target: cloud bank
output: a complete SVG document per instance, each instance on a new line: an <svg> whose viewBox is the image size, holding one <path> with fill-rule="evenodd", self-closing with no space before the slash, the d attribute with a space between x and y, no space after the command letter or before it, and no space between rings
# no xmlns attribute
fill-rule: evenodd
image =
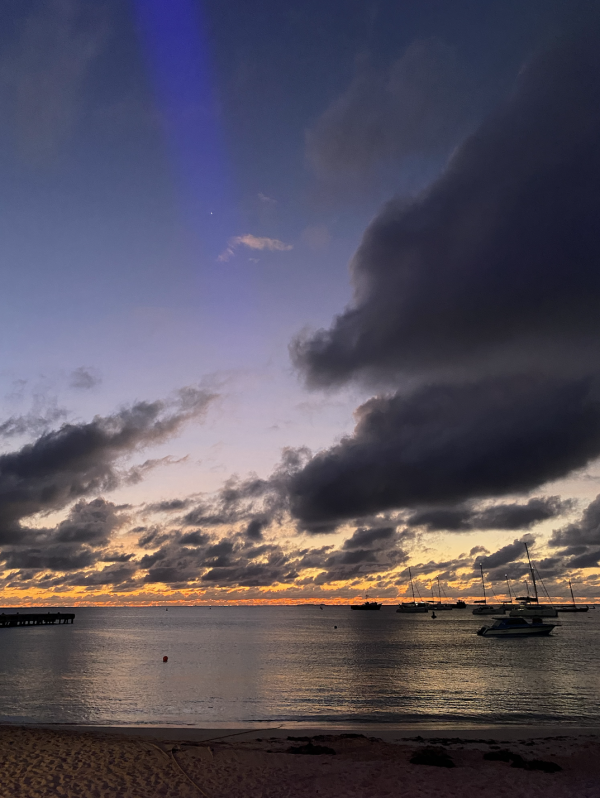
<svg viewBox="0 0 600 798"><path fill-rule="evenodd" d="M600 201L600 38L597 24L558 42L525 65L513 95L458 148L441 177L412 202L391 201L368 228L351 265L355 300L327 329L298 337L290 346L293 359L309 386L332 388L355 380L383 391L356 410L357 428L337 445L316 455L290 482L291 511L303 523L332 522L396 508L455 503L528 491L584 466L600 455L599 352L600 344L600 241L596 216Z"/></svg>

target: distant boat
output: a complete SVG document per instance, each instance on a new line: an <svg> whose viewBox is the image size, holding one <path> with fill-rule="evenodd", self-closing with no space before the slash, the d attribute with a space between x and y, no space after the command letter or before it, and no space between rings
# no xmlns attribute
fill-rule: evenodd
<svg viewBox="0 0 600 798"><path fill-rule="evenodd" d="M540 617L534 617L530 623L523 617L512 617L498 617L494 619L495 623L491 626L483 626L477 631L477 635L487 637L513 637L536 636L546 636L550 634L554 628L555 624L544 623Z"/></svg>
<svg viewBox="0 0 600 798"><path fill-rule="evenodd" d="M409 579L413 600L412 602L400 604L395 612L399 613L410 614L427 613L429 609L429 606L417 603L415 597L414 586L410 567L408 568L409 574Z"/></svg>
<svg viewBox="0 0 600 798"><path fill-rule="evenodd" d="M560 607L557 607L557 611L563 613L588 612L589 608L587 605L577 605L575 602L574 596L570 579L568 582L572 599L572 605L564 605Z"/></svg>
<svg viewBox="0 0 600 798"><path fill-rule="evenodd" d="M472 614L477 615L492 615L505 612L504 606L488 604L487 599L482 563L480 561L480 569L484 599L473 602L478 605L479 605L472 610Z"/></svg>
<svg viewBox="0 0 600 798"><path fill-rule="evenodd" d="M365 603L360 605L350 605L351 610L371 611L375 611L380 610L382 605L381 603L365 601ZM366 595L365 598L368 599L368 595Z"/></svg>

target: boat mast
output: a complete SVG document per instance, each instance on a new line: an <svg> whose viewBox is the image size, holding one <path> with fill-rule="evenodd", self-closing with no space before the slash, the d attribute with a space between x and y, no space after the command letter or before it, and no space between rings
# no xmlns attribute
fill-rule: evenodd
<svg viewBox="0 0 600 798"><path fill-rule="evenodd" d="M575 606L575 601L571 583L571 581L569 578L568 582L572 598L573 605Z"/></svg>
<svg viewBox="0 0 600 798"><path fill-rule="evenodd" d="M509 599L510 597L510 603L512 604L513 601L512 596L510 584L507 573L505 576L508 589Z"/></svg>
<svg viewBox="0 0 600 798"><path fill-rule="evenodd" d="M409 577L411 589L413 600L413 604L417 605L416 604L416 602L414 588L412 577L411 569L412 568L408 567L409 573Z"/></svg>
<svg viewBox="0 0 600 798"><path fill-rule="evenodd" d="M535 602L539 605L539 600L535 576L534 571L529 554L527 542L524 542L525 547L529 564L530 571L532 578L533 585L535 598Z"/></svg>
<svg viewBox="0 0 600 798"><path fill-rule="evenodd" d="M485 586L483 571L482 563L480 561L480 567L482 583L484 599L484 604L487 604L487 600Z"/></svg>
<svg viewBox="0 0 600 798"><path fill-rule="evenodd" d="M441 590L440 586L440 582L439 575L437 577L438 586L438 590L439 600L440 606L442 603Z"/></svg>

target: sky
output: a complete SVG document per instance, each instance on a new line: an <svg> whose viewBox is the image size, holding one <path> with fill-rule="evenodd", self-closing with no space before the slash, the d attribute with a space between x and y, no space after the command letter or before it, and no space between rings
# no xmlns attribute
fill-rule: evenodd
<svg viewBox="0 0 600 798"><path fill-rule="evenodd" d="M409 567L424 598L438 579L448 597L481 599L480 563L492 595L527 590L526 541L548 595L567 598L569 578L581 600L600 601L600 225L600 17L594 3L577 0L387 2L383 0L256 0L5 0L0 11L0 595L3 606L349 602L367 594L388 603L406 600Z"/></svg>

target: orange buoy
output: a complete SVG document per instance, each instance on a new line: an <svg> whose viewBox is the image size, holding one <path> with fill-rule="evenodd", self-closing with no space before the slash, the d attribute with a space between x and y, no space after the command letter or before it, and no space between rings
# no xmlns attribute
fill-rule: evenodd
<svg viewBox="0 0 600 798"><path fill-rule="evenodd" d="M168 660L168 656L163 656L163 662L165 662L165 664Z"/></svg>

